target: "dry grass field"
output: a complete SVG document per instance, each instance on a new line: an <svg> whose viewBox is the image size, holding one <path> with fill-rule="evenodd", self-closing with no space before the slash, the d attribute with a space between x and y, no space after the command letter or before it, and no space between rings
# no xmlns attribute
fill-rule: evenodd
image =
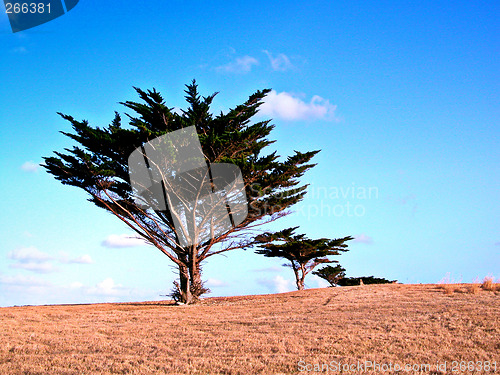
<svg viewBox="0 0 500 375"><path fill-rule="evenodd" d="M318 289L280 294L223 298L207 298L193 306L175 306L168 302L0 308L0 374L242 374L341 373L339 367L351 366L344 374L390 374L407 365L414 366L398 373L462 374L479 373L500 373L500 291L493 288L489 290L465 284L452 286L450 291L442 285L411 285L390 284ZM474 364L472 368L460 370L460 362ZM479 364L489 361L492 365L479 371ZM358 367L358 363L382 367ZM418 367L426 363L431 367Z"/></svg>

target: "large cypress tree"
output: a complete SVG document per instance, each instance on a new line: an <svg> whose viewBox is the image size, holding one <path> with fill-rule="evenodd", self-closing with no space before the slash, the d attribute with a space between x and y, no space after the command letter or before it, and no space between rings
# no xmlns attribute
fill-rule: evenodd
<svg viewBox="0 0 500 375"><path fill-rule="evenodd" d="M274 143L268 137L274 127L269 121L250 122L269 90L256 91L247 101L224 114L214 115L209 110L216 93L206 97L200 97L195 80L185 90L188 108L179 113L168 107L160 93L154 89L145 91L135 88L142 102L127 101L121 104L134 112L128 115L128 125L123 125L121 117L116 111L113 121L106 127L93 127L85 120L79 121L71 116L59 113L63 118L71 123L74 132L61 132L79 144L62 152L55 152L56 156L46 157L44 167L62 183L84 189L90 196L88 200L116 216L150 244L166 255L179 268L179 300L184 303L193 303L204 290L201 279L201 262L211 256L235 249L248 247L255 242L254 227L277 219L286 214L288 208L302 199L307 185L300 186L299 179L306 171L315 165L308 162L319 151L297 152L282 161L276 151L262 155L264 148ZM185 128L195 125L205 159L211 163L232 163L241 169L248 207L248 215L246 219L223 234L209 240L181 247L176 239L175 227L170 209L148 209L136 202L129 175L128 159L132 152L146 143L170 132Z"/></svg>

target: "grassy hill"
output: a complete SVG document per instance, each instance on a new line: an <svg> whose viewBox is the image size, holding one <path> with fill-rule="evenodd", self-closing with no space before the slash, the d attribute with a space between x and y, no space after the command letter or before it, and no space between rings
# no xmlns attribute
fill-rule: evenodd
<svg viewBox="0 0 500 375"><path fill-rule="evenodd" d="M238 297L208 298L193 306L175 306L170 301L138 303L12 307L0 309L0 374L241 374L340 373L340 367L350 366L351 374L394 373L399 367L429 364L430 368L422 367L423 373L440 374L474 373L471 371L451 371L463 361L473 363L477 370L479 362L490 362L491 370L480 373L495 373L493 364L496 360L496 372L500 372L500 292L480 290L463 285L445 290L441 285L410 285L389 284L317 289L279 294Z"/></svg>

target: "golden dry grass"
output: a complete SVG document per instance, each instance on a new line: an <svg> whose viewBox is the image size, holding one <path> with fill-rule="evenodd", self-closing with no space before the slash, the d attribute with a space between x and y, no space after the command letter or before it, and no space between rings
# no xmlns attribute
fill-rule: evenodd
<svg viewBox="0 0 500 375"><path fill-rule="evenodd" d="M467 288L468 292L472 294L478 294L480 292L481 288L481 284L477 283L473 283L467 286Z"/></svg>
<svg viewBox="0 0 500 375"><path fill-rule="evenodd" d="M500 292L481 290L476 294L464 293L445 294L439 285L410 285L388 284L359 287L328 288L261 296L208 298L194 306L173 306L170 302L51 306L35 307L13 307L0 309L1 336L0 345L0 374L268 374L319 373L299 371L299 360L304 365L340 363L347 364L370 361L380 364L431 364L431 374L458 373L451 371L451 361L496 361L500 367ZM435 371L436 362L448 363L447 371ZM365 374L380 373L368 370ZM396 373L388 370L384 374Z"/></svg>
<svg viewBox="0 0 500 375"><path fill-rule="evenodd" d="M493 277L487 277L489 276L485 277L482 283L481 288L488 291L493 291L500 290L498 284L495 284L494 281Z"/></svg>
<svg viewBox="0 0 500 375"><path fill-rule="evenodd" d="M484 291L491 291L493 292L500 291L500 284L494 282L494 278L489 276L485 277L482 283L480 283L477 277L472 284L465 284L458 282L458 283L453 280L449 278L449 273L446 277L441 280L438 284L445 294L449 295L455 292L463 293L465 292L473 294L478 294L482 288Z"/></svg>

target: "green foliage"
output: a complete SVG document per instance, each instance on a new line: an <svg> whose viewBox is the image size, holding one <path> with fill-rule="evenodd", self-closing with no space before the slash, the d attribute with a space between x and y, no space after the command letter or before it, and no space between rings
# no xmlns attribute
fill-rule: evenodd
<svg viewBox="0 0 500 375"><path fill-rule="evenodd" d="M345 269L341 267L338 263L335 267L329 265L322 268L311 273L319 277L320 277L329 282L331 287L338 285L339 281L345 277Z"/></svg>
<svg viewBox="0 0 500 375"><path fill-rule="evenodd" d="M79 187L89 194L89 201L116 216L150 244L156 247L181 268L190 270L190 282L199 283L200 263L209 256L238 248L250 246L253 242L253 235L247 229L276 219L286 214L286 209L298 202L304 197L307 185L299 186L299 178L314 165L308 162L320 151L297 152L282 161L276 151L264 155L264 149L275 142L267 138L274 127L269 120L251 123L269 89L258 91L251 95L246 102L231 109L225 114L213 115L209 110L216 93L202 98L194 80L185 90L188 108L179 113L168 107L162 95L154 89L146 91L135 88L141 102L128 101L120 103L133 112L128 115L128 125L122 124L122 118L116 111L113 121L106 127L93 127L85 120L78 120L69 115L58 113L71 124L73 132L61 132L78 145L44 158L44 168L63 184ZM204 155L210 163L233 163L241 169L248 200L249 214L245 220L227 233L207 242L186 248L181 248L176 240L173 220L168 210L146 210L135 203L128 173L128 158L135 149L160 136L192 125L196 127Z"/></svg>
<svg viewBox="0 0 500 375"><path fill-rule="evenodd" d="M302 153L297 151L281 163L276 152L261 156L262 150L274 142L266 138L274 127L269 120L250 124L250 118L255 115L265 96L270 90L257 91L243 104L215 117L208 111L216 94L201 98L195 81L186 88L186 100L191 106L179 115L166 105L162 96L155 89L146 91L135 88L144 103L128 102L120 103L135 112L135 116L129 115L129 127L122 126L121 116L115 112L115 118L107 128L91 127L86 120L79 121L68 115L59 114L71 124L75 133L61 132L79 144L71 149L65 149L66 153L55 152L56 156L44 158L46 170L64 184L75 186L87 191L91 196L89 200L106 210L126 216L126 220L133 216L144 220L143 212L134 204L128 172L128 158L132 151L146 142L172 131L193 125L197 130L204 154L211 163L222 162L235 164L240 167L246 185L250 214L242 227L267 215L283 211L303 198L307 186L298 186L298 179L315 164L307 164L318 151ZM168 221L168 213L156 212L163 221ZM104 192L112 194L114 199L105 196Z"/></svg>
<svg viewBox="0 0 500 375"><path fill-rule="evenodd" d="M373 276L369 276L367 277L345 277L340 280L339 279L338 285L341 286L351 286L360 285L360 281L362 280L364 285L365 284L385 284L398 282L395 280L390 281L386 279L382 278L376 278Z"/></svg>
<svg viewBox="0 0 500 375"><path fill-rule="evenodd" d="M256 241L260 244L260 249L256 250L256 253L261 254L267 257L280 257L299 264L305 264L312 260L322 263L332 263L326 257L332 255L340 255L340 252L347 251L347 245L345 242L354 238L347 237L336 239L329 239L325 238L315 239L309 239L303 234L295 235L294 232L299 227L294 227L285 229L281 231L273 233L265 233L256 237Z"/></svg>

